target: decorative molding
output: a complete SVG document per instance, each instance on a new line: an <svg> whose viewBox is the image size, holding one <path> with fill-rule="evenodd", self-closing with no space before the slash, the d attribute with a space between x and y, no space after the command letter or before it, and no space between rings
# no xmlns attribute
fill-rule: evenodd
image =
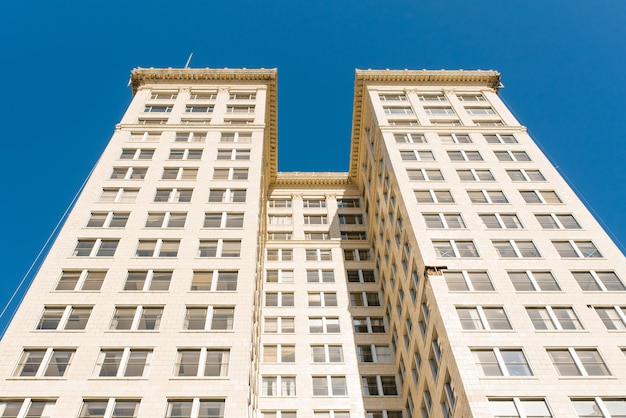
<svg viewBox="0 0 626 418"><path fill-rule="evenodd" d="M460 70L366 70L356 69L353 108L352 134L349 175L352 181L356 183L356 178L360 160L361 132L364 115L362 113L367 97L367 85L372 84L395 85L404 86L407 90L412 89L414 85L466 85L471 84L484 87L496 92L501 84L500 72L492 70L472 70L468 71Z"/></svg>

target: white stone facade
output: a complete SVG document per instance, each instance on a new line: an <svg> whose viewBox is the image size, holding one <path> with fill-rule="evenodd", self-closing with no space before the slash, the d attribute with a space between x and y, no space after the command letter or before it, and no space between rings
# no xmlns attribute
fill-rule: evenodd
<svg viewBox="0 0 626 418"><path fill-rule="evenodd" d="M349 173L278 173L276 163L276 70L136 69L132 75L134 97L0 344L0 417L228 417L289 418L530 417L623 416L626 405L626 321L624 257L498 97L499 74L492 71L357 71Z"/></svg>

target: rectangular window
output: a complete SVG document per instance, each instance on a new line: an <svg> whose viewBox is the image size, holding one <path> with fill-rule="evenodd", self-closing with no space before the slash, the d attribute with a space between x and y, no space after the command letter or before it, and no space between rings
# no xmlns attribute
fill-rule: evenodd
<svg viewBox="0 0 626 418"><path fill-rule="evenodd" d="M209 192L209 203L246 203L246 195L247 193L246 189L211 189Z"/></svg>
<svg viewBox="0 0 626 418"><path fill-rule="evenodd" d="M141 180L145 178L147 171L147 167L115 167L111 175L110 179L131 180Z"/></svg>
<svg viewBox="0 0 626 418"><path fill-rule="evenodd" d="M116 307L109 329L112 330L143 330L145 331L158 330L159 328L163 312L163 307L153 306L129 306L127 307Z"/></svg>
<svg viewBox="0 0 626 418"><path fill-rule="evenodd" d="M205 215L203 228L242 228L243 224L244 214L242 213L224 212L206 212Z"/></svg>
<svg viewBox="0 0 626 418"><path fill-rule="evenodd" d="M248 143L252 142L252 132L222 132L220 138L220 143Z"/></svg>
<svg viewBox="0 0 626 418"><path fill-rule="evenodd" d="M168 400L168 403L165 418L224 418L225 401L216 399L202 399L194 398L192 399L180 399Z"/></svg>
<svg viewBox="0 0 626 418"><path fill-rule="evenodd" d="M435 252L438 257L467 258L474 258L479 257L477 249L472 241L465 241L452 240L448 241L433 241Z"/></svg>
<svg viewBox="0 0 626 418"><path fill-rule="evenodd" d="M102 239L79 239L72 256L81 257L113 257L119 242L119 240Z"/></svg>
<svg viewBox="0 0 626 418"><path fill-rule="evenodd" d="M215 180L248 180L248 168L215 168L213 178Z"/></svg>
<svg viewBox="0 0 626 418"><path fill-rule="evenodd" d="M264 376L262 379L262 383L261 392L262 396L274 396L291 397L296 396L296 381L294 376Z"/></svg>
<svg viewBox="0 0 626 418"><path fill-rule="evenodd" d="M132 148L130 149L123 149L121 154L119 158L121 160L151 160L154 154L155 149L142 149Z"/></svg>
<svg viewBox="0 0 626 418"><path fill-rule="evenodd" d="M495 181L494 177L490 170L486 169L471 169L467 170L456 170L460 180L463 181Z"/></svg>
<svg viewBox="0 0 626 418"><path fill-rule="evenodd" d="M535 182L546 181L545 177L542 174L539 170L518 169L520 170L506 170L507 173L511 180L515 182Z"/></svg>
<svg viewBox="0 0 626 418"><path fill-rule="evenodd" d="M391 363L393 362L393 355L391 349L388 345L371 345L357 345L357 357L359 362Z"/></svg>
<svg viewBox="0 0 626 418"><path fill-rule="evenodd" d="M546 349L557 371L560 376L610 376L611 374L599 353L597 349L593 348L570 348L561 349Z"/></svg>
<svg viewBox="0 0 626 418"><path fill-rule="evenodd" d="M333 307L337 306L337 296L335 292L308 292L308 306L313 307Z"/></svg>
<svg viewBox="0 0 626 418"><path fill-rule="evenodd" d="M344 260L349 261L363 261L370 260L371 255L368 249L344 249Z"/></svg>
<svg viewBox="0 0 626 418"><path fill-rule="evenodd" d="M124 349L104 349L100 351L97 363L97 377L116 377L120 378L125 377L146 377L152 354L152 350L136 349L126 348Z"/></svg>
<svg viewBox="0 0 626 418"><path fill-rule="evenodd" d="M570 240L568 241L554 241L552 242L559 255L563 258L602 258L603 256L591 241L576 241Z"/></svg>
<svg viewBox="0 0 626 418"><path fill-rule="evenodd" d="M215 100L217 97L217 92L211 91L192 91L190 95L190 100L204 101L211 100Z"/></svg>
<svg viewBox="0 0 626 418"><path fill-rule="evenodd" d="M38 330L84 330L86 326L92 311L92 307L70 306L61 306L57 307L53 306L46 306L38 323L35 329Z"/></svg>
<svg viewBox="0 0 626 418"><path fill-rule="evenodd" d="M312 376L313 396L347 396L347 389L346 378L342 376Z"/></svg>
<svg viewBox="0 0 626 418"><path fill-rule="evenodd" d="M203 348L201 349L179 349L174 371L174 375L180 377L223 377L228 375L228 367L230 353L229 350L220 350Z"/></svg>
<svg viewBox="0 0 626 418"><path fill-rule="evenodd" d="M99 291L101 288L107 272L105 271L81 270L83 271L64 270L59 280L55 289L57 291Z"/></svg>
<svg viewBox="0 0 626 418"><path fill-rule="evenodd" d="M402 133L400 134L394 134L394 138L396 143L425 143L427 142L424 136L425 135L414 133Z"/></svg>
<svg viewBox="0 0 626 418"><path fill-rule="evenodd" d="M433 155L432 151L414 150L400 150L401 159L404 161L435 161L434 155Z"/></svg>
<svg viewBox="0 0 626 418"><path fill-rule="evenodd" d="M491 282L487 271L452 271L446 270L444 273L444 277L448 287L449 291L494 291L494 288Z"/></svg>
<svg viewBox="0 0 626 418"><path fill-rule="evenodd" d="M156 196L155 194L154 202L182 203L186 203L190 202L192 197L193 189L179 189L175 188L173 189L157 189Z"/></svg>
<svg viewBox="0 0 626 418"><path fill-rule="evenodd" d="M373 270L347 270L347 274L348 282L355 283L372 283L376 282L376 278Z"/></svg>
<svg viewBox="0 0 626 418"><path fill-rule="evenodd" d="M233 329L234 314L234 308L226 307L188 307L186 311L185 319L183 328L187 330L214 330L218 331L231 330Z"/></svg>
<svg viewBox="0 0 626 418"><path fill-rule="evenodd" d="M484 135L486 142L492 144L513 144L518 143L517 139L512 135L500 134L496 134L494 135Z"/></svg>
<svg viewBox="0 0 626 418"><path fill-rule="evenodd" d="M395 376L361 376L363 395L368 396L398 396L398 390Z"/></svg>
<svg viewBox="0 0 626 418"><path fill-rule="evenodd" d="M272 307L294 307L294 292L265 292L265 306Z"/></svg>
<svg viewBox="0 0 626 418"><path fill-rule="evenodd" d="M502 307L489 307L478 306L474 307L457 307L456 310L463 329L466 330L511 330L512 327L504 310Z"/></svg>
<svg viewBox="0 0 626 418"><path fill-rule="evenodd" d="M360 208L360 202L358 198L340 198L342 199L337 199L337 207L340 208Z"/></svg>
<svg viewBox="0 0 626 418"><path fill-rule="evenodd" d="M227 113L237 113L241 114L254 113L255 109L255 105L231 105L227 106Z"/></svg>
<svg viewBox="0 0 626 418"><path fill-rule="evenodd" d="M147 228L184 228L187 214L183 212L149 212L148 215L145 226Z"/></svg>
<svg viewBox="0 0 626 418"><path fill-rule="evenodd" d="M424 107L424 110L427 115L455 115L455 114L454 110L450 107Z"/></svg>
<svg viewBox="0 0 626 418"><path fill-rule="evenodd" d="M626 287L614 271L596 271L592 270L590 271L574 271L572 273L578 284L583 291L625 291Z"/></svg>
<svg viewBox="0 0 626 418"><path fill-rule="evenodd" d="M177 257L180 240L165 240L159 239L157 240L139 240L135 256L138 257Z"/></svg>
<svg viewBox="0 0 626 418"><path fill-rule="evenodd" d="M533 373L523 352L521 349L504 349L494 348L490 349L472 350L473 357L478 368L483 376L508 376L512 377L529 376L533 376Z"/></svg>
<svg viewBox="0 0 626 418"><path fill-rule="evenodd" d="M143 112L146 113L170 113L172 110L172 106L159 106L154 105L150 106L145 106Z"/></svg>
<svg viewBox="0 0 626 418"><path fill-rule="evenodd" d="M201 160L203 152L203 149L170 149L169 160Z"/></svg>
<svg viewBox="0 0 626 418"><path fill-rule="evenodd" d="M416 199L418 203L454 203L454 200L450 191L448 190L415 190L414 192Z"/></svg>
<svg viewBox="0 0 626 418"><path fill-rule="evenodd" d="M353 327L355 333L385 333L386 331L384 320L382 317L366 317L353 317Z"/></svg>
<svg viewBox="0 0 626 418"><path fill-rule="evenodd" d="M451 161L484 161L479 151L470 151L460 150L458 151L447 151L448 156Z"/></svg>
<svg viewBox="0 0 626 418"><path fill-rule="evenodd" d="M207 133L205 132L176 132L175 138L175 142L205 142Z"/></svg>
<svg viewBox="0 0 626 418"><path fill-rule="evenodd" d="M117 188L104 188L101 195L99 200L100 202L121 203L134 203L138 194L139 189Z"/></svg>
<svg viewBox="0 0 626 418"><path fill-rule="evenodd" d="M132 270L128 272L123 291L168 291L173 272L171 271L160 271L148 270L136 271Z"/></svg>
<svg viewBox="0 0 626 418"><path fill-rule="evenodd" d="M293 334L295 331L295 327L294 318L286 317L264 317L264 333Z"/></svg>
<svg viewBox="0 0 626 418"><path fill-rule="evenodd" d="M290 208L292 207L292 203L291 199L272 199L268 200L268 207L273 208Z"/></svg>
<svg viewBox="0 0 626 418"><path fill-rule="evenodd" d="M503 399L500 398L496 399L489 399L490 408L494 418L511 418L524 417L551 418L552 416L545 400L536 398L523 398Z"/></svg>
<svg viewBox="0 0 626 418"><path fill-rule="evenodd" d="M509 203L508 200L502 191L498 190L468 190L467 193L472 203L496 204Z"/></svg>
<svg viewBox="0 0 626 418"><path fill-rule="evenodd" d="M313 215L305 215L304 218L304 224L307 225L316 225L327 224L328 222L327 216Z"/></svg>
<svg viewBox="0 0 626 418"><path fill-rule="evenodd" d="M311 345L311 361L314 363L343 363L343 354L341 345L331 345L325 344L323 345Z"/></svg>
<svg viewBox="0 0 626 418"><path fill-rule="evenodd" d="M545 306L543 307L527 307L526 310L536 330L580 330L584 329L572 307L559 307Z"/></svg>
<svg viewBox="0 0 626 418"><path fill-rule="evenodd" d="M293 261L293 250L289 249L267 249L266 255L266 259L270 261ZM308 255L308 249L307 252Z"/></svg>
<svg viewBox="0 0 626 418"><path fill-rule="evenodd" d="M626 308L618 306L608 307L593 307L607 329L608 330L617 330L621 331L626 330Z"/></svg>
<svg viewBox="0 0 626 418"><path fill-rule="evenodd" d="M532 161L528 155L525 151L493 151L497 159L502 162L509 162L507 161L516 162L523 162Z"/></svg>
<svg viewBox="0 0 626 418"><path fill-rule="evenodd" d="M420 101L433 102L447 102L447 99L445 95L441 93L429 93L431 94L423 93L418 93L418 98Z"/></svg>
<svg viewBox="0 0 626 418"><path fill-rule="evenodd" d="M460 214L458 213L425 213L421 215L423 215L427 228L434 228L457 229L463 229L466 227Z"/></svg>
<svg viewBox="0 0 626 418"><path fill-rule="evenodd" d="M495 248L501 258L539 258L541 255L532 241L520 241L511 240L507 241L492 241Z"/></svg>
<svg viewBox="0 0 626 418"><path fill-rule="evenodd" d="M614 417L616 418L623 417L626 411L626 398L606 398L594 397L596 398L580 399L573 399L571 400L578 417ZM606 415L602 412L602 411L606 411Z"/></svg>
<svg viewBox="0 0 626 418"><path fill-rule="evenodd" d="M169 168L164 168L162 178L164 180L195 180L197 176L198 172L198 168L180 167L171 167Z"/></svg>
<svg viewBox="0 0 626 418"><path fill-rule="evenodd" d="M220 239L218 240L201 240L199 246L198 257L219 258L235 258L240 257L241 247L241 240L224 240Z"/></svg>
<svg viewBox="0 0 626 418"><path fill-rule="evenodd" d="M471 143L473 142L469 136L470 135L464 134L451 134L449 135L439 134L439 137L442 144L466 144Z"/></svg>
<svg viewBox="0 0 626 418"><path fill-rule="evenodd" d="M177 92L170 92L156 91L152 91L150 98L150 100L173 100L177 98Z"/></svg>
<svg viewBox="0 0 626 418"><path fill-rule="evenodd" d="M237 291L238 271L215 270L213 271L194 271L190 291Z"/></svg>
<svg viewBox="0 0 626 418"><path fill-rule="evenodd" d="M540 204L555 204L562 203L562 201L556 193L556 192L548 190L520 190L520 193L525 202L533 204L535 203Z"/></svg>
<svg viewBox="0 0 626 418"><path fill-rule="evenodd" d="M519 219L516 214L511 214L495 213L493 214L480 214L479 216L483 222L484 226L488 229L522 229L523 227Z"/></svg>
<svg viewBox="0 0 626 418"><path fill-rule="evenodd" d="M550 271L535 271L528 270L524 271L506 271L516 291L560 291L561 289L556 280Z"/></svg>
<svg viewBox="0 0 626 418"><path fill-rule="evenodd" d="M326 333L340 333L340 327L339 318L327 317L309 317L309 331L311 334Z"/></svg>
<svg viewBox="0 0 626 418"><path fill-rule="evenodd" d="M482 94L478 93L471 93L469 94L457 94L457 98L462 102L474 102L478 101L482 102L486 101L486 100Z"/></svg>
<svg viewBox="0 0 626 418"><path fill-rule="evenodd" d="M385 94L379 94L379 97L380 101L387 102L392 102L407 101L405 94L401 93L387 93Z"/></svg>
<svg viewBox="0 0 626 418"><path fill-rule="evenodd" d="M306 208L325 208L326 206L326 200L324 199L304 199L303 202L303 207Z"/></svg>
<svg viewBox="0 0 626 418"><path fill-rule="evenodd" d="M553 214L536 214L535 216L537 220L543 229L581 229L581 227L576 220L573 215L569 214Z"/></svg>
<svg viewBox="0 0 626 418"><path fill-rule="evenodd" d="M379 295L377 292L352 292L349 294L350 302L350 306L357 307L368 307L381 306Z"/></svg>
<svg viewBox="0 0 626 418"><path fill-rule="evenodd" d="M130 213L128 212L92 212L89 220L86 227L114 228L124 228L128 220Z"/></svg>
<svg viewBox="0 0 626 418"><path fill-rule="evenodd" d="M412 169L406 171L410 181L441 181L445 180L440 170L436 169Z"/></svg>
<svg viewBox="0 0 626 418"><path fill-rule="evenodd" d="M263 345L263 362L276 363L295 363L295 345L289 345L279 344L277 345Z"/></svg>
<svg viewBox="0 0 626 418"><path fill-rule="evenodd" d="M187 113L209 113L213 112L213 106L193 106L187 105L185 109L186 114Z"/></svg>
<svg viewBox="0 0 626 418"><path fill-rule="evenodd" d="M266 283L294 283L294 270L276 269L277 270L267 269L266 272Z"/></svg>
<svg viewBox="0 0 626 418"><path fill-rule="evenodd" d="M217 160L250 160L250 149L217 149Z"/></svg>
<svg viewBox="0 0 626 418"><path fill-rule="evenodd" d="M14 376L19 377L64 377L66 371L69 366L75 350L47 348L49 349L28 349L23 352L16 369Z"/></svg>

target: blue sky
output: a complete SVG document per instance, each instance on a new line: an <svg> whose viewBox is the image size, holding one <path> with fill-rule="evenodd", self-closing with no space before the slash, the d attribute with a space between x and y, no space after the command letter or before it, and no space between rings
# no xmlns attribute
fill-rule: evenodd
<svg viewBox="0 0 626 418"><path fill-rule="evenodd" d="M192 67L279 68L279 171L345 171L348 167L354 69L495 69L501 71L505 88L499 93L534 138L607 227L624 252L626 241L626 175L623 167L626 102L626 4L623 0L587 1L416 1L248 1L229 2L207 1L60 1L25 0L0 4L0 34L3 41L0 62L4 100L0 102L3 118L0 164L3 169L0 211L2 218L0 304L3 308L101 153L132 96L126 85L133 67L182 67L193 51ZM0 320L1 332L14 306Z"/></svg>

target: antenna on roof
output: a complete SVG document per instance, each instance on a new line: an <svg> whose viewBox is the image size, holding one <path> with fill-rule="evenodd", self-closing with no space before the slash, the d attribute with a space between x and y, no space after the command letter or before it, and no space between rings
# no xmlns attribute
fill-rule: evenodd
<svg viewBox="0 0 626 418"><path fill-rule="evenodd" d="M190 53L190 54L184 68L186 69L189 68L189 65L193 55L193 53Z"/></svg>

